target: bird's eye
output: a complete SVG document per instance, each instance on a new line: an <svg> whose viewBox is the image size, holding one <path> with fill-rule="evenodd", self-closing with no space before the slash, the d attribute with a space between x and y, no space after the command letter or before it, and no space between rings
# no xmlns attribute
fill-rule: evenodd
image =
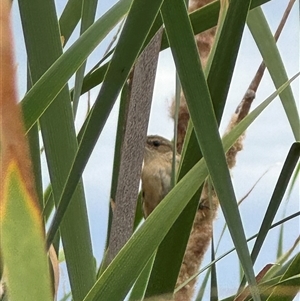
<svg viewBox="0 0 300 301"><path fill-rule="evenodd" d="M157 147L160 146L160 142L158 140L154 140L153 142L153 146Z"/></svg>

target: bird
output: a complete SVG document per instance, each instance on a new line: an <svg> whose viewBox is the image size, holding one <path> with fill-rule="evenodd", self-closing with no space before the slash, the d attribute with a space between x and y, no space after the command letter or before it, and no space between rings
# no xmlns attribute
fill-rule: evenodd
<svg viewBox="0 0 300 301"><path fill-rule="evenodd" d="M167 195L171 188L172 163L173 153L173 146L172 142L165 138L157 135L152 135L147 137L146 142L144 156L144 162L141 176L142 186L142 208L144 217L147 218L165 196ZM176 154L176 170L180 160L180 155Z"/></svg>

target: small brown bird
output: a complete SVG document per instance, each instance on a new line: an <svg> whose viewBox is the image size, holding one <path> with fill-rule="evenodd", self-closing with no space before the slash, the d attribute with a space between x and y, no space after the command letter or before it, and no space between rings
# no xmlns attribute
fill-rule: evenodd
<svg viewBox="0 0 300 301"><path fill-rule="evenodd" d="M173 144L168 140L160 136L154 135L156 136L148 136L146 142L144 158L144 164L141 177L142 181L142 204L144 216L146 219L159 203L167 194L170 190L171 186L172 160L173 156ZM176 154L176 167L179 165L180 156Z"/></svg>

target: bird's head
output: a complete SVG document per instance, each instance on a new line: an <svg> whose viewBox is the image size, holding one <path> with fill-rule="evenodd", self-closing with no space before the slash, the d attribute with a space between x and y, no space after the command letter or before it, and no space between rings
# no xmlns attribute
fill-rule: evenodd
<svg viewBox="0 0 300 301"><path fill-rule="evenodd" d="M157 135L150 135L152 136L148 136L146 140L145 151L145 156L144 154L145 159L150 158L158 154L162 154L170 152L172 152L173 148L173 145L169 140Z"/></svg>

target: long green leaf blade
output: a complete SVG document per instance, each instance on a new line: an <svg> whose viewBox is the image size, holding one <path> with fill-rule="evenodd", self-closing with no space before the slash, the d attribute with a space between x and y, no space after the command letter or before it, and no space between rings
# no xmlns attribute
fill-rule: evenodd
<svg viewBox="0 0 300 301"><path fill-rule="evenodd" d="M166 234L179 215L207 176L206 166L202 158L170 192L147 219L145 223L139 228L112 262L103 273L87 296L83 301L100 300L122 300ZM271 102L289 83L286 83L279 91L274 93L264 102L258 107L224 138L223 143L226 152L235 141Z"/></svg>
<svg viewBox="0 0 300 301"><path fill-rule="evenodd" d="M84 193L82 184L81 182L72 199L72 206L70 206L69 211L61 225L60 231L65 254L67 267L74 300L81 300L93 285L95 281L95 269ZM56 203L63 187L64 179L67 177L72 161L77 149L77 141L69 93L66 85L46 112L40 119L40 123L45 149L50 178L54 197ZM50 0L40 2L35 0L28 2L20 1L19 4L30 70L33 82L36 82L53 62L62 54L62 50L54 1Z"/></svg>
<svg viewBox="0 0 300 301"><path fill-rule="evenodd" d="M144 0L135 0L132 5L130 10L112 60L99 94L94 105L85 128L83 136L80 142L79 148L63 192L61 197L60 204L53 222L48 234L48 243L52 241L55 234L58 229L59 224L68 206L71 197L77 185L79 178L83 171L90 155L102 130L110 111L118 96L138 55L150 29L158 13L162 0L156 0L146 4Z"/></svg>
<svg viewBox="0 0 300 301"><path fill-rule="evenodd" d="M169 41L171 47L177 70L187 102L197 138L202 152L205 159L227 223L240 260L251 288L251 292L255 300L260 300L259 294L256 285L255 277L243 227L238 208L221 142L209 92L199 58L187 14L179 16L179 12L184 11L177 8L184 5L180 0L174 6L174 1L168 1L166 0L162 9L162 13ZM224 24L223 30L232 22L229 18L231 13L238 12L239 18L236 24L238 34L236 46L239 46L241 37L249 7L250 1L231 1ZM224 101L226 95L230 78L228 74L224 79L225 85L224 94L220 94L219 98L213 94L214 101ZM178 31L185 26L186 28L185 35L178 35ZM232 57L232 65L235 61L235 57ZM213 73L213 64L210 71ZM182 22L177 22L179 17ZM214 78L212 82L218 79ZM201 103L201 111L199 108Z"/></svg>
<svg viewBox="0 0 300 301"><path fill-rule="evenodd" d="M132 0L121 0L97 21L60 57L57 60L24 97L21 103L24 117L25 129L27 132L52 103L54 99L63 88L69 79L85 60L87 57L109 32L114 25L126 14L131 4Z"/></svg>
<svg viewBox="0 0 300 301"><path fill-rule="evenodd" d="M61 35L64 41L64 45L68 41L71 35L79 21L81 17L82 4L86 1L83 0L68 0L68 1L65 7L59 20L60 29Z"/></svg>
<svg viewBox="0 0 300 301"><path fill-rule="evenodd" d="M247 24L260 51L264 61L269 71L273 81L276 88L280 87L282 84L288 80L288 77L274 38L267 22L261 8L259 7L250 12L248 16ZM280 95L280 97L296 141L300 139L300 122L299 115L296 103L290 86Z"/></svg>
<svg viewBox="0 0 300 301"><path fill-rule="evenodd" d="M91 1L84 1L82 9L82 15L81 28L80 33L82 34L93 24L96 12L96 11L98 0L93 0ZM73 96L73 108L74 116L76 116L77 109L79 101L81 89L82 89L82 84L86 65L86 61L85 61L78 70L76 74L75 80L75 84Z"/></svg>
<svg viewBox="0 0 300 301"><path fill-rule="evenodd" d="M186 207L180 216L176 221L159 247L148 286L147 295L155 295L163 291L173 291L176 283L181 265L182 259L184 255L192 226L195 218L195 214L199 206L200 194L202 190L201 188L193 197L192 201ZM180 164L178 179L181 179L192 166L201 159L202 156L194 130L192 129L192 125L190 122L185 139L185 146L182 155L181 166ZM218 2L214 2L197 11L199 12L204 11L220 4ZM168 270L168 278L163 281L156 280L162 278L166 270ZM177 35L185 35L185 30L183 27ZM192 23L192 17L196 14L191 12L190 17ZM208 73L209 69L207 65L205 72ZM207 24L207 18L204 22L200 22L203 24ZM226 15L226 11L222 10L222 14ZM204 13L201 20L205 17ZM212 50L210 56L214 53ZM222 29L220 26L218 30Z"/></svg>
<svg viewBox="0 0 300 301"><path fill-rule="evenodd" d="M190 17L194 32L196 34L208 29L216 25L217 24L218 16L220 5L219 1L214 1L208 5L190 14ZM103 81L105 73L106 73L109 63L106 63L86 76L83 83L83 88L81 92L82 94L86 92L99 84ZM262 4L271 1L269 0L255 0L251 2L251 9L252 9ZM161 51L169 47L166 35L164 35L162 41L162 46Z"/></svg>
<svg viewBox="0 0 300 301"><path fill-rule="evenodd" d="M278 95L284 91L289 84L298 77L300 73L295 74L289 81L280 87L277 91L273 93L256 108L247 116L235 127L228 133L223 137L223 144L225 153L229 148L229 147L233 145L237 137L249 127L254 121L267 107ZM236 249L234 248L213 262L214 263L218 261ZM200 270L198 274L193 277L195 277L202 272L211 267L211 264ZM184 283L179 287L175 290L177 291L191 280L189 280L185 283ZM258 236L258 234L251 237L248 241L253 239ZM273 224L270 229L279 225Z"/></svg>
<svg viewBox="0 0 300 301"><path fill-rule="evenodd" d="M288 154L283 167L280 174L274 190L266 212L263 222L259 231L259 234L255 242L251 255L253 262L255 262L264 240L271 225L274 219L282 199L284 195L292 175L300 156L300 142L295 142L291 147Z"/></svg>
<svg viewBox="0 0 300 301"><path fill-rule="evenodd" d="M175 187L159 205L157 208L131 238L100 277L93 288L83 301L100 300L122 300L146 264L169 229L194 193L198 189L199 183L203 182L207 174L204 159L196 165L184 179L178 183Z"/></svg>

